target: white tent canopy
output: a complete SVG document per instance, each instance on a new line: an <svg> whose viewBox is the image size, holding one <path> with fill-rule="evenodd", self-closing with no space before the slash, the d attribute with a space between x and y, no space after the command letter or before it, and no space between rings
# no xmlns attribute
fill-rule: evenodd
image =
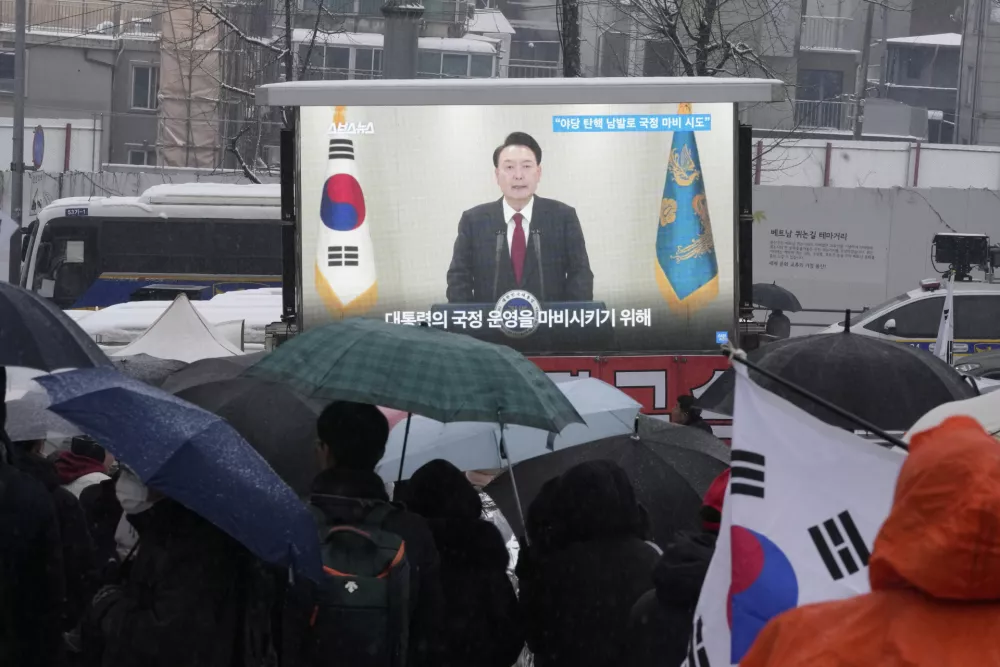
<svg viewBox="0 0 1000 667"><path fill-rule="evenodd" d="M191 363L202 359L242 355L242 350L217 331L192 305L186 296L181 294L174 301L160 316L145 333L128 345L112 353L112 356L128 356L142 353L159 358L176 360Z"/></svg>

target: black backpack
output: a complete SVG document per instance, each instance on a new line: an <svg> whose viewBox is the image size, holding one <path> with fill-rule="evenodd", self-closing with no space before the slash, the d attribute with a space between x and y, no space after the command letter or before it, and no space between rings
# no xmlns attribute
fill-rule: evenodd
<svg viewBox="0 0 1000 667"><path fill-rule="evenodd" d="M399 535L385 529L385 522L397 509L388 502L333 498L326 496L321 500L322 510L314 504L311 508L320 528L321 553L325 580L318 590L311 619L310 664L314 667L338 666L365 667L406 667L410 618L410 569L404 541Z"/></svg>

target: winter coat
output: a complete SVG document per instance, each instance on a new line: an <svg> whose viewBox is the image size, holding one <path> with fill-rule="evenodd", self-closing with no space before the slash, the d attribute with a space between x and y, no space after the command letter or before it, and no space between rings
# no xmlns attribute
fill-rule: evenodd
<svg viewBox="0 0 1000 667"><path fill-rule="evenodd" d="M123 516L123 511L116 495L115 480L109 478L99 483L90 485L83 489L79 497L95 547L97 564L102 567L111 561L118 561L116 531Z"/></svg>
<svg viewBox="0 0 1000 667"><path fill-rule="evenodd" d="M482 499L461 471L448 462L438 460L427 463L415 472L405 489L403 498L409 508L427 518L441 559L441 577L445 603L442 629L440 633L440 667L509 667L515 663L523 648L524 640L518 619L517 598L507 572L509 556L503 537L495 525L482 519Z"/></svg>
<svg viewBox="0 0 1000 667"><path fill-rule="evenodd" d="M0 459L0 664L21 667L58 667L63 664L62 616L65 583L58 523L51 495L41 483Z"/></svg>
<svg viewBox="0 0 1000 667"><path fill-rule="evenodd" d="M641 513L629 480L620 466L607 461L593 461L578 465L564 473L555 485L550 485L544 494L545 510L539 520L551 525L556 541L542 547L530 546L521 550L517 567L520 589L519 607L528 645L534 654L536 667L619 667L626 652L628 620L632 607L651 586L651 575L659 556L656 550L644 541L640 533Z"/></svg>
<svg viewBox="0 0 1000 667"><path fill-rule="evenodd" d="M256 646L250 647L248 609L264 602L248 575L255 562L243 547L210 523L174 501L164 498L144 512L130 517L141 538L132 561L126 566L127 576L121 588L102 591L95 600L90 621L104 640L102 667L255 667Z"/></svg>
<svg viewBox="0 0 1000 667"><path fill-rule="evenodd" d="M668 665L679 665L684 661L689 638L691 634L693 618L703 582L714 551L717 535L709 532L693 535L681 535L665 549L652 575L655 589L648 592L633 607L629 621L628 666L637 667Z"/></svg>
<svg viewBox="0 0 1000 667"><path fill-rule="evenodd" d="M398 507L385 521L384 528L404 539L407 558L410 568L410 594L411 604L408 667L429 667L437 665L437 644L443 610L443 598L440 574L440 558L427 522L422 517ZM383 481L373 472L332 468L320 473L313 482L311 503L322 511L325 505L340 503L347 499L389 502ZM309 639L308 629L314 605L308 582L300 581L300 585L294 590L284 616L285 625L283 650L286 664L306 666L300 657Z"/></svg>
<svg viewBox="0 0 1000 667"><path fill-rule="evenodd" d="M63 631L68 631L77 625L97 587L96 571L97 567L96 552L80 502L74 495L62 487L54 464L40 455L30 453L16 457L15 466L42 483L50 494L53 502L59 527L65 583L65 596L62 625Z"/></svg>
<svg viewBox="0 0 1000 667"><path fill-rule="evenodd" d="M776 617L764 628L741 663L741 667L853 667L863 665L883 667L997 667L1000 663L997 637L1000 633L1000 445L969 417L952 417L936 428L915 435L897 481L892 508L875 541L869 564L870 593L839 601L803 606Z"/></svg>

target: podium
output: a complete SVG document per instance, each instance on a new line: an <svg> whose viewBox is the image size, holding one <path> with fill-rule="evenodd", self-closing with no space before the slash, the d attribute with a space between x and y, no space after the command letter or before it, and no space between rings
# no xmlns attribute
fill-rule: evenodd
<svg viewBox="0 0 1000 667"><path fill-rule="evenodd" d="M535 316L537 328L530 332L522 325L530 323L523 321L515 321L508 310L506 321L493 303L437 304L432 306L431 312L445 318L448 331L469 335L482 341L509 346L525 354L584 352L601 352L615 349L615 312L608 309L604 302L588 301L584 302L554 302L541 304Z"/></svg>

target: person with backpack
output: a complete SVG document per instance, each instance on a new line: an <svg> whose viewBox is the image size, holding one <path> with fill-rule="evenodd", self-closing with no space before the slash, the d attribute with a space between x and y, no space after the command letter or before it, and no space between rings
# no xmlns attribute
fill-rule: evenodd
<svg viewBox="0 0 1000 667"><path fill-rule="evenodd" d="M318 454L324 470L314 481L309 505L317 521L326 578L322 584L309 588L308 594L297 591L291 604L294 612L289 620L301 634L286 631L285 643L299 643L284 655L286 664L320 667L349 665L353 667L428 667L436 665L443 603L439 555L426 520L390 502L382 480L374 471L384 452L389 433L388 421L376 406L338 400L325 408L317 420Z"/></svg>

